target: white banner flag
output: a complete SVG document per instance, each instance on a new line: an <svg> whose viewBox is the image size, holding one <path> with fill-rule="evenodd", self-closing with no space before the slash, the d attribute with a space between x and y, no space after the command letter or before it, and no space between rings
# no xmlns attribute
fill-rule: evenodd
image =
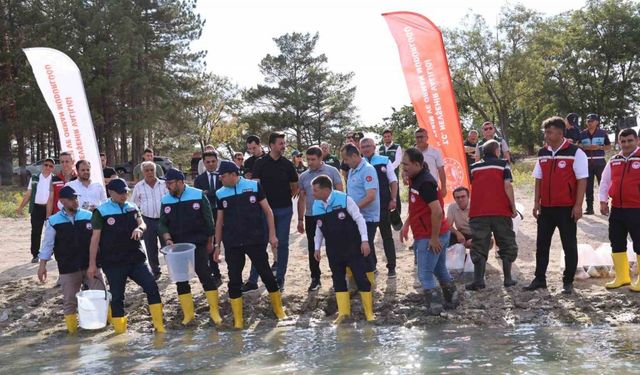
<svg viewBox="0 0 640 375"><path fill-rule="evenodd" d="M65 54L55 49L38 47L24 49L35 76L36 80L48 106L53 114L59 134L61 150L71 153L75 161L83 159L88 160L91 164L91 181L103 184L103 175L97 142L89 108L80 72L76 64Z"/></svg>

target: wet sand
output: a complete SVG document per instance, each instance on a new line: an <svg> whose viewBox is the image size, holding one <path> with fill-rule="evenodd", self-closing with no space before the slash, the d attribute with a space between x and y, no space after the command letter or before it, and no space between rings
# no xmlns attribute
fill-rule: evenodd
<svg viewBox="0 0 640 375"><path fill-rule="evenodd" d="M503 288L500 262L491 253L487 270L487 288L478 292L464 292L464 281L471 276L466 274L456 276L461 305L455 310L446 311L437 317L426 316L413 261L413 253L399 241L398 232L394 232L397 249L397 279L387 279L384 254L380 237L376 237L379 273L375 285L375 325L421 326L447 323L493 327L533 324L552 326L564 324L590 325L595 324L620 324L640 321L638 302L640 296L629 291L627 287L609 291L602 286L608 279L593 278L575 281L575 293L569 296L561 295L561 263L562 251L558 232L552 241L551 260L547 277L549 289L535 292L523 292L522 287L531 281L535 267L536 222L531 215L532 190L528 187L516 189L516 200L525 206L524 218L518 234L519 256L514 266L514 273L519 282L517 286L507 289ZM0 335L64 334L61 291L54 286L57 275L55 261L48 262L49 280L42 285L37 279L36 272L39 265L30 263L29 242L30 223L27 217L16 219L0 218ZM310 281L305 236L295 232L295 216L291 228L289 265L283 301L289 320L277 322L272 313L267 292L261 284L259 291L244 296L245 327L254 328L259 326L292 325L303 327L328 324L335 318L337 311L326 255L321 262L322 286L318 292L306 292ZM180 323L182 316L175 287L169 279L166 269L163 265L163 276L159 281L164 307L167 330L200 329L216 329L208 320L208 306L201 287L195 278L191 282L196 304L196 320L188 327L182 327ZM153 330L147 310L146 298L139 287L129 281L127 288L125 307L128 317L130 331L149 332ZM582 218L578 226L578 242L591 244L594 248L607 241L607 218L595 215ZM220 266L225 282L220 289L220 308L224 321L220 330L231 330L233 321L227 294L227 271L224 261ZM352 316L345 324L364 321L359 298L355 293L352 298ZM245 279L249 270L248 264L245 268ZM103 334L112 332L108 327Z"/></svg>

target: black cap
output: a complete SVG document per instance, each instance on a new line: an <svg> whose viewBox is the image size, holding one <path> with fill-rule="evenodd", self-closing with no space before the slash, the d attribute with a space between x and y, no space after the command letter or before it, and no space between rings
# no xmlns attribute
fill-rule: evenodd
<svg viewBox="0 0 640 375"><path fill-rule="evenodd" d="M237 174L239 174L239 169L235 163L228 161L225 160L220 163L220 165L218 169L218 173L221 175L227 173L233 172Z"/></svg>
<svg viewBox="0 0 640 375"><path fill-rule="evenodd" d="M185 180L185 176L184 175L180 170L174 168L170 168L166 173L161 179L169 181L174 180Z"/></svg>
<svg viewBox="0 0 640 375"><path fill-rule="evenodd" d="M130 190L125 180L120 178L117 178L112 180L107 184L106 188L120 194L126 193L126 192Z"/></svg>
<svg viewBox="0 0 640 375"><path fill-rule="evenodd" d="M569 113L566 117L566 119L572 126L577 127L579 126L578 119L579 117L577 113Z"/></svg>
<svg viewBox="0 0 640 375"><path fill-rule="evenodd" d="M72 199L78 196L75 190L70 186L65 186L60 190L59 194L59 198Z"/></svg>
<svg viewBox="0 0 640 375"><path fill-rule="evenodd" d="M587 117L587 121L600 121L600 119L599 115L595 114L589 114Z"/></svg>

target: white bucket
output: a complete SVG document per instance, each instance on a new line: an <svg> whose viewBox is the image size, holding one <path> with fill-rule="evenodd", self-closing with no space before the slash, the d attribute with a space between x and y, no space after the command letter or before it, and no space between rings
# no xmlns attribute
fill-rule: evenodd
<svg viewBox="0 0 640 375"><path fill-rule="evenodd" d="M188 281L195 276L195 245L188 243L178 243L163 247L160 251L164 256L169 271L170 277L173 282L181 282Z"/></svg>
<svg viewBox="0 0 640 375"><path fill-rule="evenodd" d="M516 203L516 209L518 213L517 217L512 219L513 225L513 230L516 235L518 234L521 222L523 221L523 216L524 208L521 203Z"/></svg>
<svg viewBox="0 0 640 375"><path fill-rule="evenodd" d="M78 304L78 308L79 326L84 329L92 330L104 328L107 323L108 307L111 297L110 293L104 290L85 290L77 293L76 296Z"/></svg>

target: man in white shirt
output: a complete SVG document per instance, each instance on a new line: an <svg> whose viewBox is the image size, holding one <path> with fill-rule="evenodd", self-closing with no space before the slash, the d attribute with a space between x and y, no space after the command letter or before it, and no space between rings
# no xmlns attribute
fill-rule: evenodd
<svg viewBox="0 0 640 375"><path fill-rule="evenodd" d="M141 164L141 168L143 175L143 179L137 183L134 187L131 199L140 209L143 220L147 228L144 233L143 237L150 266L155 279L159 279L161 273L158 256L158 239L161 247L165 247L165 241L158 233L158 226L159 222L162 197L168 193L165 181L157 178L156 173L157 165L151 161L145 161Z"/></svg>
<svg viewBox="0 0 640 375"><path fill-rule="evenodd" d="M39 263L38 255L40 246L40 241L44 223L47 217L47 212L51 212L51 208L47 209L47 206L53 204L52 175L54 168L54 160L48 157L43 163L42 172L36 175L31 177L25 194L22 201L15 212L20 216L22 213L23 209L27 202L29 202L29 211L31 219L31 244L30 248L32 256L31 263Z"/></svg>
<svg viewBox="0 0 640 375"><path fill-rule="evenodd" d="M422 152L424 158L424 162L427 164L429 171L436 181L440 181L440 189L442 197L445 197L447 194L446 175L444 167L444 161L440 150L429 145L428 140L428 134L426 130L422 128L418 128L414 133L416 142L416 148Z"/></svg>
<svg viewBox="0 0 640 375"><path fill-rule="evenodd" d="M77 174L77 179L69 182L64 186L70 186L75 190L78 197L79 205L82 209L86 209L92 211L107 200L106 191L103 185L97 182L92 182L91 177L91 169L90 162L86 160L78 160L75 165ZM62 210L62 204L58 202L58 208Z"/></svg>

